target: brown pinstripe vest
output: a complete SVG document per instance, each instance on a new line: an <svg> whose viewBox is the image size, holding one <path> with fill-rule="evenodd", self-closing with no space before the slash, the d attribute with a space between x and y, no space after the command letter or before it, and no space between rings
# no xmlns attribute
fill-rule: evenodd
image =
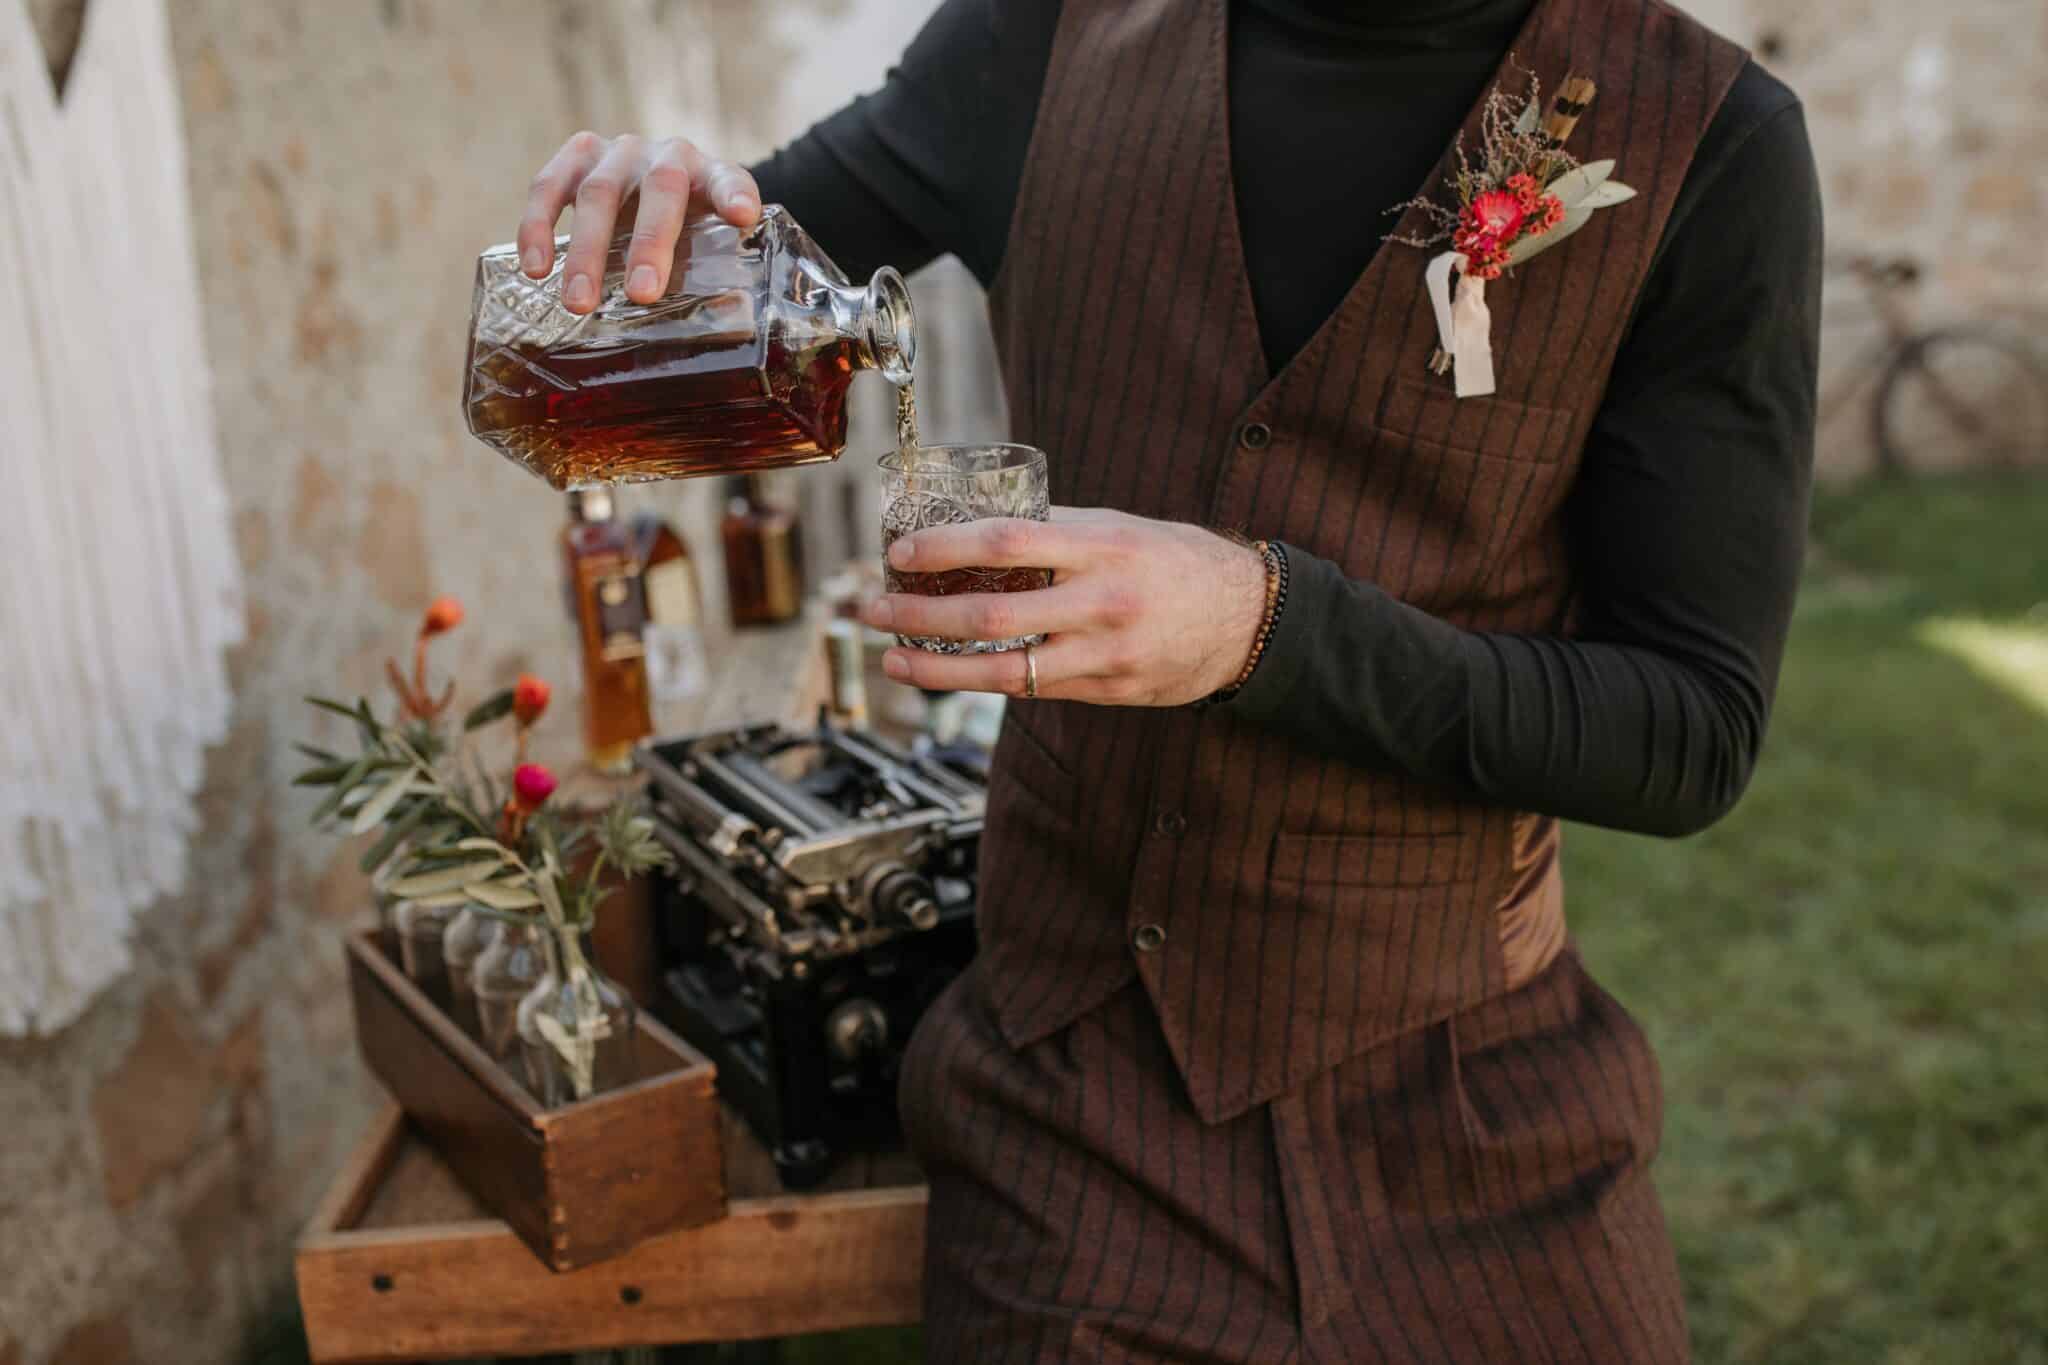
<svg viewBox="0 0 2048 1365"><path fill-rule="evenodd" d="M1499 393L1460 401L1426 366L1436 340L1419 249L1386 244L1318 334L1276 375L1266 374L1235 218L1226 115L1226 0L1066 0L992 312L1016 435L1049 451L1055 502L1242 529L1335 561L1349 575L1467 628L1538 633L1569 629L1573 580L1561 510L1636 298L1696 145L1746 56L1657 0L1541 0L1511 52L1552 90L1570 72L1593 75L1601 92L1571 143L1582 159L1617 158L1617 175L1642 193L1490 289ZM1332 760L1214 710L1143 710L1015 702L1003 729L983 848L981 976L1005 1036L1017 1046L1052 1033L1138 974L1151 998L1195 1108L1210 1122L1233 1116L1378 1043L1507 991L1548 962L1564 939L1555 824L1384 771Z"/></svg>

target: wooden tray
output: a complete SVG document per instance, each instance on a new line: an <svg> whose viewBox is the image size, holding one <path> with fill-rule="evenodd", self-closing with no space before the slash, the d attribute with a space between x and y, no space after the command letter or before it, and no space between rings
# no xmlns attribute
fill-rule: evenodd
<svg viewBox="0 0 2048 1365"><path fill-rule="evenodd" d="M359 1045L368 1064L465 1186L552 1269L561 1272L620 1254L652 1235L716 1220L726 1211L721 1136L713 1065L643 1011L637 1031L643 1079L576 1104L546 1112L403 974L378 932L364 928L347 941L348 964Z"/></svg>
<svg viewBox="0 0 2048 1365"><path fill-rule="evenodd" d="M781 1195L770 1158L725 1111L726 1179L733 1196L727 1218L652 1238L616 1259L566 1274L549 1273L504 1223L490 1218L393 1105L380 1117L337 1175L298 1244L296 1271L303 1319L315 1365L434 1360L766 1338L918 1321L926 1194L914 1164L902 1153L845 1159L821 1192Z"/></svg>

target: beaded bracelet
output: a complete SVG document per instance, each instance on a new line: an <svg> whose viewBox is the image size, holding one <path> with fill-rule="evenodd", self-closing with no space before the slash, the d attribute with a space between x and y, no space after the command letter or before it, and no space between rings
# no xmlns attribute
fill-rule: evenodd
<svg viewBox="0 0 2048 1365"><path fill-rule="evenodd" d="M1283 547L1274 542L1260 541L1250 545L1264 558L1266 569L1266 588L1263 614L1246 664L1234 683L1195 704L1204 707L1228 701L1235 697L1251 679L1276 628L1285 605L1288 582L1288 561Z"/></svg>

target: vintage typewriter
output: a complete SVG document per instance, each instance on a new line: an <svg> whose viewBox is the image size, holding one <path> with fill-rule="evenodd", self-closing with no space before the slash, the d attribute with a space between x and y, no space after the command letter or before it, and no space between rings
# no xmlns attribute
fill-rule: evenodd
<svg viewBox="0 0 2048 1365"><path fill-rule="evenodd" d="M822 718L812 731L763 725L646 742L635 757L651 780L659 837L677 859L673 875L662 880L658 913L666 975L655 1013L717 1064L719 1089L774 1157L785 1185L799 1189L822 1180L837 1154L887 1145L897 1139L896 1081L905 1044L923 1011L974 954L975 862L985 803L986 755L969 747L913 755L870 731L836 727Z"/></svg>

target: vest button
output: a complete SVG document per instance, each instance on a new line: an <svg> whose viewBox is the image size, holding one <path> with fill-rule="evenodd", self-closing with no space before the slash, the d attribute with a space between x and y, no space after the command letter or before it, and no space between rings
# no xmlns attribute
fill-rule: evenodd
<svg viewBox="0 0 2048 1365"><path fill-rule="evenodd" d="M1184 834L1188 827L1185 815L1177 811L1161 811L1155 819L1155 830L1162 837L1177 838Z"/></svg>
<svg viewBox="0 0 2048 1365"><path fill-rule="evenodd" d="M1166 931L1162 926L1148 922L1137 929L1134 936L1134 945L1140 953L1151 953L1162 947L1166 939Z"/></svg>
<svg viewBox="0 0 2048 1365"><path fill-rule="evenodd" d="M1252 422L1244 425L1239 432L1239 443L1244 449L1254 451L1263 450L1271 444L1272 432L1269 426L1260 422Z"/></svg>

